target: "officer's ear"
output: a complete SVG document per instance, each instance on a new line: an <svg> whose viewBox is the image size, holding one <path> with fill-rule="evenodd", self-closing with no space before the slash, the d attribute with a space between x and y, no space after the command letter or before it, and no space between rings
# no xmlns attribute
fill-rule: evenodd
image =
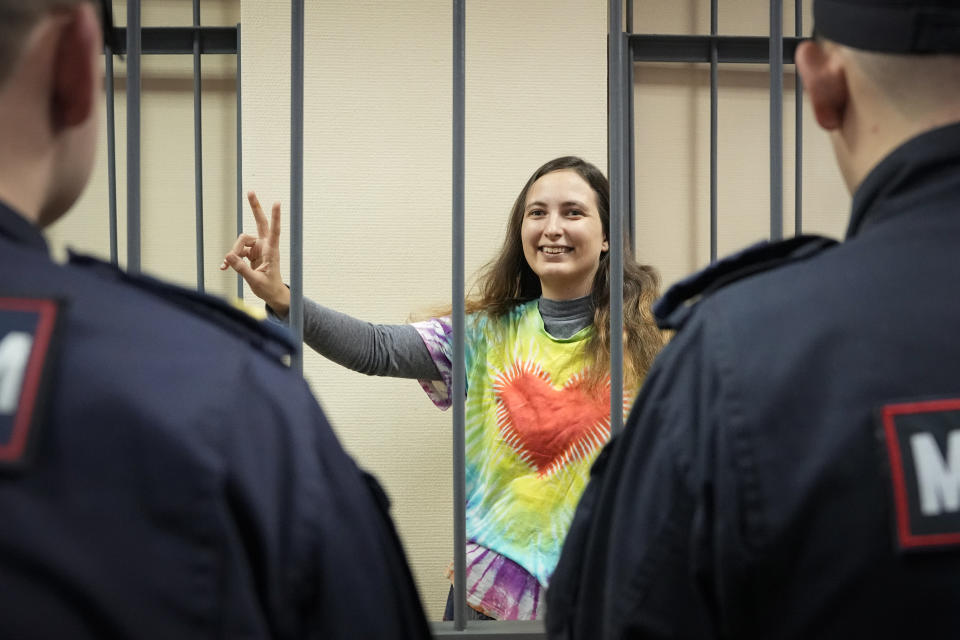
<svg viewBox="0 0 960 640"><path fill-rule="evenodd" d="M840 57L835 49L831 49L829 44L813 40L807 40L798 45L794 58L797 69L803 79L803 84L817 121L822 128L828 131L837 130L842 124L848 98L848 86L845 68Z"/></svg>
<svg viewBox="0 0 960 640"><path fill-rule="evenodd" d="M96 60L103 43L99 22L94 4L82 1L73 7L62 9L62 20L56 40L52 74L51 112L56 130L78 126L94 115L97 95L99 88L99 78L96 72Z"/></svg>

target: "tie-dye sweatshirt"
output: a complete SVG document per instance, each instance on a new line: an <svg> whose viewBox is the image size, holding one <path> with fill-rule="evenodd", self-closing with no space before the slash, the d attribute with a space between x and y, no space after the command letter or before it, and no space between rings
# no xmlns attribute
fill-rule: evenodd
<svg viewBox="0 0 960 640"><path fill-rule="evenodd" d="M586 365L583 348L593 329L589 326L567 339L556 339L546 332L535 300L519 306L499 320L480 314L468 316L466 330L466 527L469 541L515 562L545 587L556 564L579 498L587 482L590 466L609 435L609 383L596 390L589 390L584 379ZM436 405L446 409L451 403L453 337L449 317L414 324L442 375L443 381L420 381Z"/></svg>

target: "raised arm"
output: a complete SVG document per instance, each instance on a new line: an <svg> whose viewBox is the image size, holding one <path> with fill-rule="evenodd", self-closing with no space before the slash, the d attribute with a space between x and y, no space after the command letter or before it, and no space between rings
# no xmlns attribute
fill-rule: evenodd
<svg viewBox="0 0 960 640"><path fill-rule="evenodd" d="M305 299L304 304L304 342L323 356L345 367L365 374L427 380L440 380L441 376L428 350L414 327L410 325L376 325L356 319ZM241 234L221 265L221 270L231 267L244 278L256 295L266 303L273 319L285 322L289 313L290 293L281 276L279 247L281 210L279 202L273 205L271 219L269 223L256 196L251 190L247 196L257 225L257 236Z"/></svg>
<svg viewBox="0 0 960 640"><path fill-rule="evenodd" d="M304 343L333 362L363 374L427 380L440 380L441 376L425 344L415 328L408 324L389 325L385 324L372 324L323 306L304 298ZM273 318L280 319L278 314L272 314Z"/></svg>

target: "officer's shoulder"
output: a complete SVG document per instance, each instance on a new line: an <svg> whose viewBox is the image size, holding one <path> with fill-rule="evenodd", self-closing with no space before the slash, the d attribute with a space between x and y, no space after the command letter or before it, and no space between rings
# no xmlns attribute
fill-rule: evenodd
<svg viewBox="0 0 960 640"><path fill-rule="evenodd" d="M673 285L654 306L653 313L660 328L676 330L682 328L701 302L722 289L757 274L776 270L795 263L809 259L838 244L836 240L816 235L802 235L778 242L760 242L732 255L723 258Z"/></svg>
<svg viewBox="0 0 960 640"><path fill-rule="evenodd" d="M216 327L271 357L278 360L293 353L296 346L289 331L277 324L261 320L221 299L144 275L126 273L113 265L92 257L70 252L70 266L83 270L96 277L132 288L154 299L164 306Z"/></svg>

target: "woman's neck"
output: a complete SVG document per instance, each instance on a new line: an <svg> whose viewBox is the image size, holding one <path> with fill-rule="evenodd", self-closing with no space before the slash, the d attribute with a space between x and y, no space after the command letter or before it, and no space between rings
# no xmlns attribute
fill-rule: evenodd
<svg viewBox="0 0 960 640"><path fill-rule="evenodd" d="M569 338L593 322L593 309L592 296L588 295L579 298L567 300L553 300L543 296L538 301L538 307L546 332L555 338L564 339Z"/></svg>

